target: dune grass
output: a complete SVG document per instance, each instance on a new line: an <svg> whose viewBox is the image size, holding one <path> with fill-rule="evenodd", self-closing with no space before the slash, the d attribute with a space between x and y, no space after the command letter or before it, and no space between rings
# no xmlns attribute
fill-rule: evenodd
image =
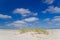
<svg viewBox="0 0 60 40"><path fill-rule="evenodd" d="M48 31L47 31L43 29L37 28L33 28L31 29L23 29L19 30L21 34L22 33L30 32L34 32L38 34L48 34Z"/></svg>
<svg viewBox="0 0 60 40"><path fill-rule="evenodd" d="M43 29L36 29L38 28L34 29L33 28L34 32L37 32L37 34L48 34L48 31L47 31Z"/></svg>

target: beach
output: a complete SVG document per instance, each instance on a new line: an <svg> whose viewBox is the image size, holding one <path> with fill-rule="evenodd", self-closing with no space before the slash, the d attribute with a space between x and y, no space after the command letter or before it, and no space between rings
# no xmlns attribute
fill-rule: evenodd
<svg viewBox="0 0 60 40"><path fill-rule="evenodd" d="M36 34L33 32L27 32L22 34L18 31L20 30L9 30L1 29L0 32L0 40L60 40L60 29L53 29L49 30L51 29L47 30L49 33L50 34Z"/></svg>

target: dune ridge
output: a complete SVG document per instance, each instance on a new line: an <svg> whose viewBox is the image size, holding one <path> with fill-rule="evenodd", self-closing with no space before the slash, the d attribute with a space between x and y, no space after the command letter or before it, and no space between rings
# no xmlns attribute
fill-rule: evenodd
<svg viewBox="0 0 60 40"><path fill-rule="evenodd" d="M0 30L0 40L60 40L60 29L55 29L51 30L45 30L48 31L49 34L48 35L44 34L40 33L42 34L36 34L35 32L31 31L21 34L20 34L19 30Z"/></svg>

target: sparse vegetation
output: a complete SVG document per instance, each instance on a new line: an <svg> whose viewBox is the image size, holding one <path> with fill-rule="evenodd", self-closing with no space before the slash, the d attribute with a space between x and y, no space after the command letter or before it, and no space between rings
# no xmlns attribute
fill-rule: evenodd
<svg viewBox="0 0 60 40"><path fill-rule="evenodd" d="M39 29L37 28L32 30L35 30L33 31L38 33L36 34L48 34L48 31L47 31L43 29Z"/></svg>
<svg viewBox="0 0 60 40"><path fill-rule="evenodd" d="M19 31L21 32L19 33L24 33L32 31L27 29L23 29Z"/></svg>
<svg viewBox="0 0 60 40"><path fill-rule="evenodd" d="M35 28L31 28L33 29L24 29L20 30L20 33L32 32L34 32L38 34L48 34L48 31L47 31L43 29Z"/></svg>

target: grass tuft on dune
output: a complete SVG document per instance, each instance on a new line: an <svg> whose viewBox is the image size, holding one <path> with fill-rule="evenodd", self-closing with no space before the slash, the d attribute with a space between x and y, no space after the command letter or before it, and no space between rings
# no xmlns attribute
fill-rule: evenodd
<svg viewBox="0 0 60 40"><path fill-rule="evenodd" d="M47 31L43 29L35 28L31 28L33 29L23 29L19 30L20 33L24 33L31 32L35 32L37 34L48 34L48 31Z"/></svg>

